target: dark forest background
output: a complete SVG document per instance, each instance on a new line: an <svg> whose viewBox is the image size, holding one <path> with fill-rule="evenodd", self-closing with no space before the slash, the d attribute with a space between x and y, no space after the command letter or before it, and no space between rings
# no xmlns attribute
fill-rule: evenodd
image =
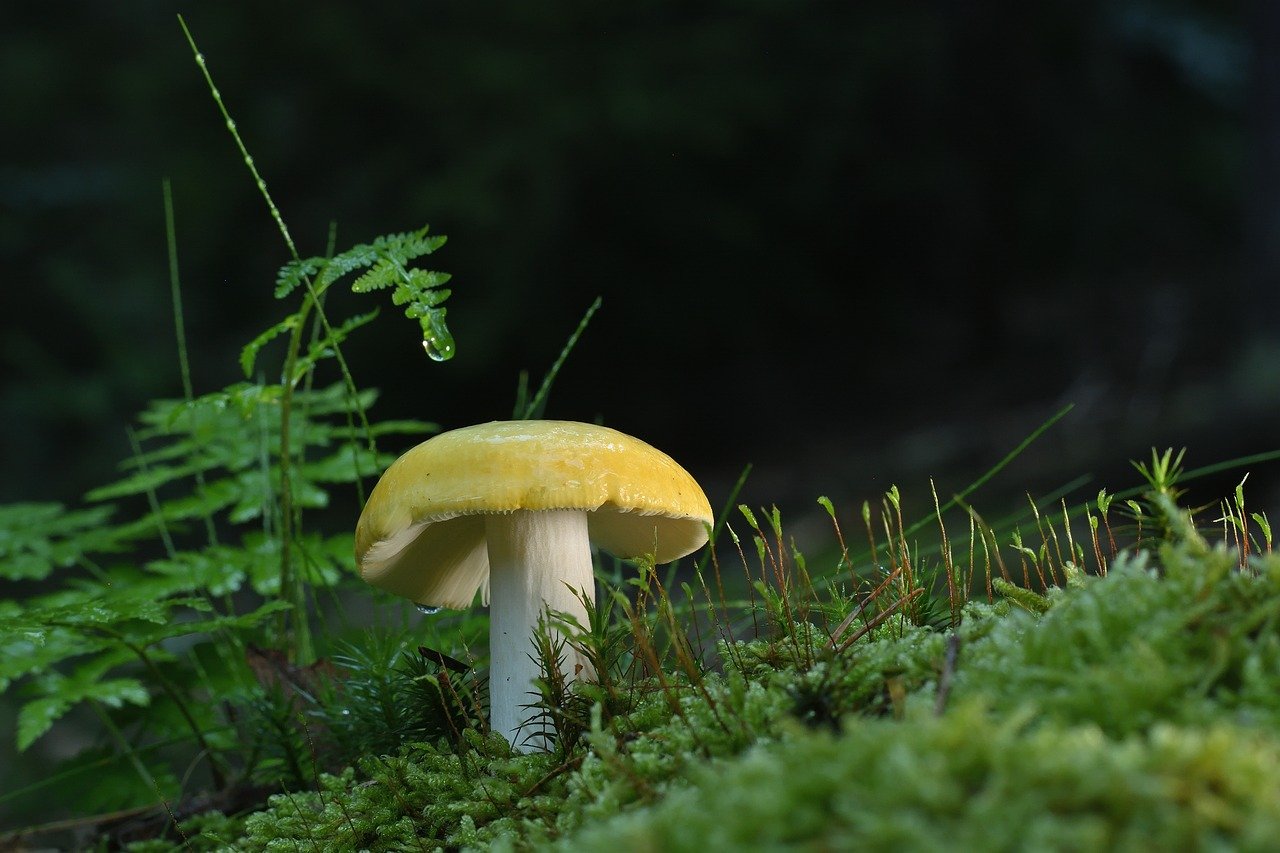
<svg viewBox="0 0 1280 853"><path fill-rule="evenodd" d="M149 398L181 394L170 304L161 181L172 180L191 364L198 394L238 380L238 348L285 313L271 291L287 252L207 92L175 17L181 10L303 254L322 254L331 220L341 247L427 223L451 240L429 265L454 274L449 316L459 354L445 365L424 358L415 325L390 308L346 349L357 382L384 389L374 415L431 418L447 428L510 416L519 371L541 377L595 296L604 302L555 385L547 416L604 422L650 441L688 466L718 504L746 463L756 466L741 499L804 516L822 493L847 510L896 483L924 509L931 475L944 498L983 472L1066 403L1076 407L974 500L981 507L1093 475L1075 499L1137 483L1127 460L1187 445L1189 467L1280 447L1280 243L1280 12L1275 5L1158 0L1098 2L704 2L175 4L143 2L13 5L0 28L2 331L0 338L0 500L76 500L129 454L126 426ZM1251 507L1278 513L1276 463L1253 470ZM335 294L335 316L369 309L371 298ZM1237 470L1208 485L1215 498L1240 480Z"/></svg>

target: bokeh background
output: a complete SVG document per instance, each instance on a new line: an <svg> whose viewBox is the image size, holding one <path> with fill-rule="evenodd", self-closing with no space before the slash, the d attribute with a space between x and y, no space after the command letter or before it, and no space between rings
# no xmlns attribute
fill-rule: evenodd
<svg viewBox="0 0 1280 853"><path fill-rule="evenodd" d="M374 416L432 419L447 428L510 416L521 370L538 381L596 296L603 304L561 373L545 414L607 423L652 442L688 466L719 506L747 464L753 467L739 500L778 506L802 549L831 547L831 528L814 499L828 495L853 531L859 504L897 483L913 518L929 511L931 477L942 500L977 478L1064 406L1074 408L970 500L988 519L1073 483L1072 504L1139 482L1128 461L1185 445L1190 468L1280 449L1280 3L1158 0L945 3L941 0L613 2L228 3L82 2L8 4L0 36L0 501L78 501L130 454L126 428L150 398L180 396L161 186L171 180L191 365L197 394L239 381L239 348L291 309L272 298L275 271L289 255L208 93L176 18L182 11L303 255L323 254L331 222L340 248L427 223L451 239L430 265L454 274L449 316L458 356L440 365L423 356L416 326L377 297L334 292L328 308L338 317L382 306L382 317L345 348L356 382L384 390ZM1249 473L1249 507L1280 521L1280 463L1237 468L1197 482L1191 498L1214 501ZM12 706L0 706L0 763L39 779L46 753L12 754ZM355 494L331 507L326 524L355 523Z"/></svg>
<svg viewBox="0 0 1280 853"><path fill-rule="evenodd" d="M161 180L172 180L191 364L198 393L238 380L238 348L285 313L271 289L287 251L216 110L176 21L182 11L303 255L322 254L331 221L340 247L427 223L451 239L431 264L454 275L449 315L459 354L446 365L424 359L414 326L384 302L382 318L346 348L357 382L384 389L376 414L428 418L448 427L510 416L520 370L540 378L594 298L604 301L553 390L547 416L605 422L646 439L687 464L719 502L747 464L754 466L741 500L781 506L803 528L820 494L849 509L896 483L923 508L931 476L943 497L967 485L1065 404L1075 408L972 500L987 507L1088 477L1079 498L1137 483L1129 462L1156 447L1187 447L1189 468L1278 447L1280 419L1280 13L1275 4L1147 0L1096 2L707 2L179 4L141 1L14 5L0 30L3 331L0 341L0 499L69 501L115 476L132 416L151 398L181 393L169 295ZM1277 507L1276 463L1251 469L1252 508ZM338 316L369 309L375 298L346 295L330 304ZM1240 480L1236 470L1206 485L1211 498Z"/></svg>

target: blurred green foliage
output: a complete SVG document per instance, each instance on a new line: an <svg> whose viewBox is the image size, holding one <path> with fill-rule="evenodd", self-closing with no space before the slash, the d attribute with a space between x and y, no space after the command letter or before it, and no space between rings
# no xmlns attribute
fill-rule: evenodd
<svg viewBox="0 0 1280 853"><path fill-rule="evenodd" d="M1200 312L1247 317L1251 295L1239 259L1254 139L1249 118L1252 23L1241 8L1178 0L961 6L936 2L584 4L537 6L506 0L495 4L207 6L187 16L304 254L322 254L332 218L343 246L419 221L454 236L452 271L468 284L456 303L458 339L470 341L449 375L433 381L434 414L451 427L503 415L516 372L544 362L595 296L605 305L552 402L558 416L623 422L715 472L738 469L766 435L756 418L735 417L735 430L693 428L691 412L736 413L766 395L820 436L847 436L850 425L830 413L832 396L902 394L900 419L945 407L952 422L1069 392L1115 402L1079 415L1077 442L1098 441L1122 403L1155 405L1239 351L1189 320ZM0 356L5 477L0 498L60 500L108 477L131 412L176 386L165 299L160 178L173 180L197 390L221 387L270 302L269 270L288 260L209 103L168 4L87 2L64 14L36 4L12 12L0 37L9 130L0 181L0 248L9 281ZM382 387L388 416L421 417L420 385L387 368L410 359L417 342L410 331L367 339L349 353L359 382ZM952 436L959 464L992 449ZM1134 447L1191 443L1185 437L1140 435ZM1200 444L1202 454L1222 458L1242 450ZM831 486L794 487L800 501ZM1030 358L1037 382L1017 381ZM1244 428L1214 440L1239 444Z"/></svg>

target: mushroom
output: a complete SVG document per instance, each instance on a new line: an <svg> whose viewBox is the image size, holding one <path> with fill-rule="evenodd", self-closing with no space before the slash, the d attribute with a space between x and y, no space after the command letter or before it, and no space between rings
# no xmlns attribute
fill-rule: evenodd
<svg viewBox="0 0 1280 853"><path fill-rule="evenodd" d="M490 606L490 724L521 751L528 749L530 721L522 709L541 669L530 645L540 619L548 610L566 614L587 625L586 606L594 602L593 544L623 559L651 555L660 564L685 556L705 544L712 515L707 497L689 473L667 455L640 440L606 427L570 421L527 420L491 422L444 432L407 451L385 471L371 493L356 527L356 559L364 581L427 607L464 608L471 605L479 589ZM588 662L567 647L560 667L567 680L595 678Z"/></svg>

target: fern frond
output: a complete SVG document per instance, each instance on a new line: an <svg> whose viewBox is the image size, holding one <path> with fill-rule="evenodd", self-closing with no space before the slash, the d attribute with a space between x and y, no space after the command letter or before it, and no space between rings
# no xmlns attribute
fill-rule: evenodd
<svg viewBox="0 0 1280 853"><path fill-rule="evenodd" d="M295 362L292 380L296 384L323 359L334 357L338 346L345 341L352 331L371 322L377 317L379 312L375 310L351 317L339 326L330 328L329 333L311 344L306 354L299 356Z"/></svg>
<svg viewBox="0 0 1280 853"><path fill-rule="evenodd" d="M439 432L441 428L438 423L410 419L381 420L372 424L367 432L362 429L356 430L340 427L334 428L333 435L338 438L365 437L379 437L392 434L427 434Z"/></svg>
<svg viewBox="0 0 1280 853"><path fill-rule="evenodd" d="M327 259L320 257L313 257L305 259L290 261L279 269L277 276L274 294L277 299L285 298L301 285L303 281L316 275L325 265Z"/></svg>
<svg viewBox="0 0 1280 853"><path fill-rule="evenodd" d="M334 453L301 466L302 476L311 481L337 484L357 481L361 477L373 475L381 471L395 459L395 454L376 453L367 446L348 443L340 446Z"/></svg>
<svg viewBox="0 0 1280 853"><path fill-rule="evenodd" d="M284 264L277 275L276 298L285 298L306 281L312 281L312 295L318 296L339 279L358 270L366 270L352 282L353 292L364 293L393 287L392 303L405 307L406 316L419 321L425 350L435 360L446 360L454 355L455 345L447 326L445 309L441 305L452 293L443 287L452 277L448 273L410 268L411 262L440 248L447 241L444 235L428 236L428 225L417 231L380 236L370 243L357 245L330 258L313 257ZM251 374L257 354L267 342L296 325L295 314L262 333L241 352L241 365L247 376ZM301 368L294 371L294 380L306 370Z"/></svg>
<svg viewBox="0 0 1280 853"><path fill-rule="evenodd" d="M20 503L0 507L0 577L9 580L44 580L54 569L70 566L85 553L106 550L109 542L102 534L102 528L115 510L115 506L105 505L70 512L59 503Z"/></svg>
<svg viewBox="0 0 1280 853"><path fill-rule="evenodd" d="M161 412L143 414L142 420L157 430L166 431L177 429L192 432L200 428L200 422L207 412L233 411L246 419L261 407L278 405L283 393L283 387L277 383L265 384L242 382L228 386L221 391L206 394L189 401L175 401ZM140 433L140 439L148 434Z"/></svg>
<svg viewBox="0 0 1280 853"><path fill-rule="evenodd" d="M199 469L199 465L187 464L168 466L153 466L110 484L92 490L85 495L85 499L91 502L97 502L131 496L144 495L176 480L184 479L192 475Z"/></svg>
<svg viewBox="0 0 1280 853"><path fill-rule="evenodd" d="M393 286L392 304L404 306L406 317L418 320L422 331L424 348L433 359L444 360L452 357L456 348L446 322L446 310L440 307L452 292L442 287L452 278L448 273L408 268L408 263L420 256L432 253L446 242L444 236L428 237L426 226L421 231L380 237L368 246L355 247L352 251L362 250L361 259L374 258L369 271L358 277L352 284L353 292L368 292Z"/></svg>
<svg viewBox="0 0 1280 853"><path fill-rule="evenodd" d="M49 694L25 703L19 711L17 722L17 747L20 752L26 750L32 743L48 731L56 721L82 701L95 700L109 707L120 707L125 704L147 705L151 696L139 680L132 678L120 678L97 681L87 681L77 676L69 677L58 676L49 682Z"/></svg>
<svg viewBox="0 0 1280 853"><path fill-rule="evenodd" d="M257 626L268 617L290 607L289 602L273 600L243 614L232 614L214 615L202 619L168 623L161 625L150 625L127 632L129 641L139 647L146 648L170 639L199 634L210 634L223 630L240 630ZM203 599L193 598L182 601L189 606L206 605Z"/></svg>
<svg viewBox="0 0 1280 853"><path fill-rule="evenodd" d="M0 694L20 678L42 674L62 661L98 652L112 645L108 639L98 636L87 637L74 630L39 623L25 618L26 614L15 602L1 602L6 605L3 626L0 630Z"/></svg>
<svg viewBox="0 0 1280 853"><path fill-rule="evenodd" d="M261 333L242 349L240 357L240 365L247 379L252 376L259 351L268 343L283 334L293 331L302 320L302 313L296 312L289 315L282 320Z"/></svg>
<svg viewBox="0 0 1280 853"><path fill-rule="evenodd" d="M444 244L447 238L443 235L427 236L429 225L417 231L380 236L368 244L359 244L330 258L316 257L292 261L281 267L277 275L275 295L278 299L285 298L309 279L314 279L314 288L317 295L349 273L384 263L403 265L421 256L434 252ZM389 278L385 283L371 287L364 285L352 287L357 292L363 292L393 283Z"/></svg>

